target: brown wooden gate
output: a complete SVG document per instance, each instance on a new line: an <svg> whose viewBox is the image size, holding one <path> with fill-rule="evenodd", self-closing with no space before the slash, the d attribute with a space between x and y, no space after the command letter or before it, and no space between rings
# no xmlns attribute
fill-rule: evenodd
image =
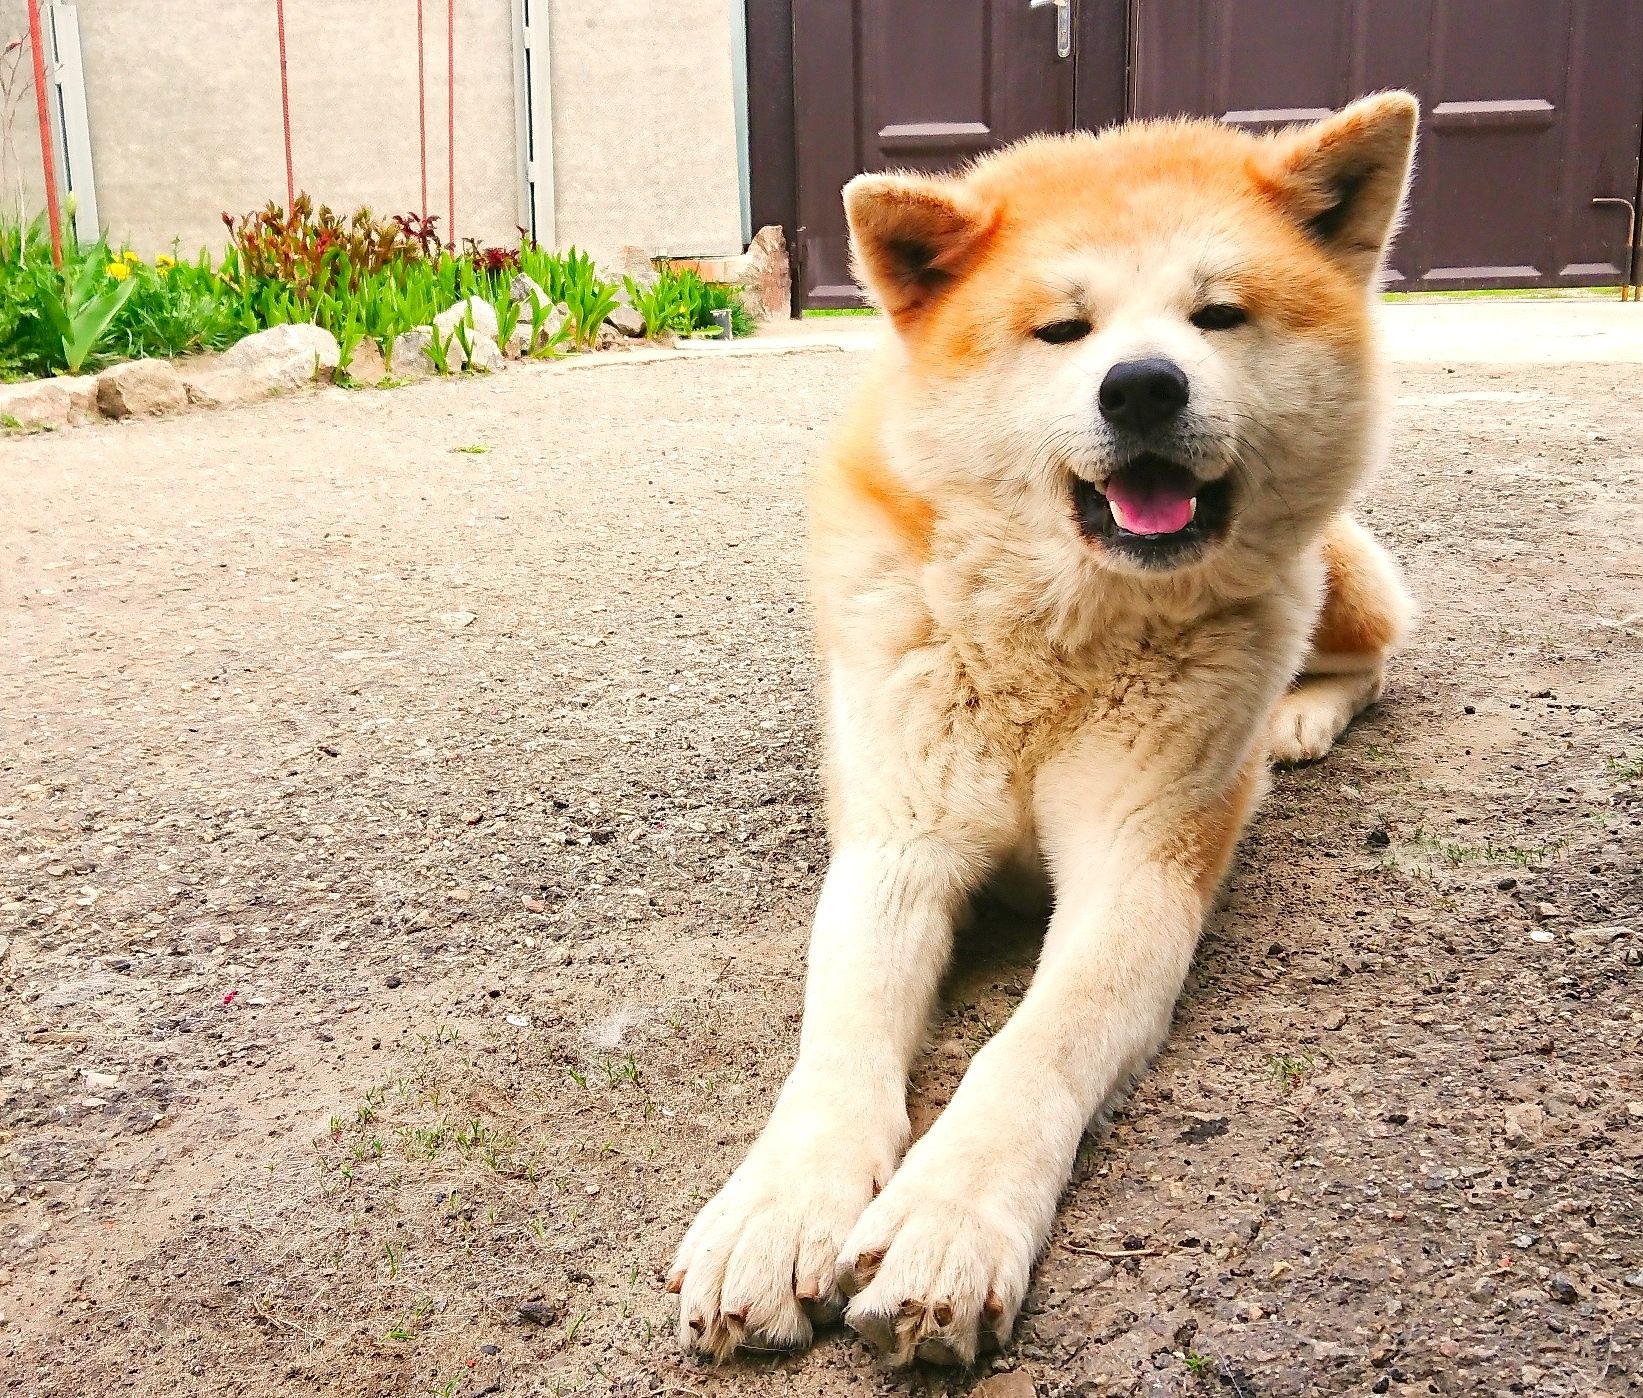
<svg viewBox="0 0 1643 1398"><path fill-rule="evenodd" d="M1205 113L1257 129L1313 117L1370 90L1404 86L1421 97L1423 116L1417 175L1388 285L1394 290L1603 285L1629 278L1626 209L1603 200L1636 200L1643 126L1643 4L1629 0L1142 0L1135 7L1131 44L1132 114Z"/></svg>
<svg viewBox="0 0 1643 1398"><path fill-rule="evenodd" d="M1625 204L1638 201L1643 122L1643 0L1071 0L1070 53L1057 55L1057 7L1023 0L748 0L754 220L785 224L794 253L796 308L862 304L849 272L839 188L856 172L889 168L942 169L1032 131L1096 128L1128 115L1208 114L1258 129L1314 117L1364 92L1396 86L1416 91L1423 104L1422 155L1390 285L1399 290L1615 284L1633 271Z"/></svg>

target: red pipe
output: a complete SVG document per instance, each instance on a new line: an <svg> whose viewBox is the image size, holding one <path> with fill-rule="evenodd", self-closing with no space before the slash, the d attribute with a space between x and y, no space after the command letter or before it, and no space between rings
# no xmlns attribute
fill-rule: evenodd
<svg viewBox="0 0 1643 1398"><path fill-rule="evenodd" d="M448 70L447 109L448 191L449 203L448 236L450 246L454 250L456 245L455 142L455 75L454 52L455 8L456 0L448 0L447 45Z"/></svg>
<svg viewBox="0 0 1643 1398"><path fill-rule="evenodd" d="M46 76L39 0L28 0L28 16L33 57L34 84L36 95L46 202L54 265L62 265L62 235L55 161L46 91Z"/></svg>
<svg viewBox="0 0 1643 1398"><path fill-rule="evenodd" d="M428 169L425 61L424 38L424 0L416 0L417 37L418 111L419 125L421 196L421 216L425 223L428 215Z"/></svg>
<svg viewBox="0 0 1643 1398"><path fill-rule="evenodd" d="M285 163L287 191L287 212L293 207L295 202L287 54L284 6L284 0L275 0L276 5Z"/></svg>

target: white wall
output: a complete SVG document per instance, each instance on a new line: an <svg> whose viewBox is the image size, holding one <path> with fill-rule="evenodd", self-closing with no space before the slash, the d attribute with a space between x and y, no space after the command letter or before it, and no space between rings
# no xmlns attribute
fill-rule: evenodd
<svg viewBox="0 0 1643 1398"><path fill-rule="evenodd" d="M742 247L732 20L738 0L531 0L549 30L554 222L560 244L575 242L609 263L629 244L657 253L725 253ZM270 0L77 0L99 215L113 239L151 255L179 240L185 253L224 242L223 211L239 214L286 197L275 8ZM345 213L362 204L384 214L419 206L415 0L285 0L296 187ZM515 90L514 0L457 0L457 234L510 243L522 216ZM445 0L424 0L430 210L446 225ZM19 177L38 208L39 159L31 88L18 106L14 159L0 154L0 184L12 209ZM26 31L25 0L0 0L0 38Z"/></svg>
<svg viewBox="0 0 1643 1398"><path fill-rule="evenodd" d="M732 6L741 0L552 0L552 89L557 233L561 242L574 242L607 259L624 245L641 245L647 252L683 255L741 251L739 160L733 66Z"/></svg>

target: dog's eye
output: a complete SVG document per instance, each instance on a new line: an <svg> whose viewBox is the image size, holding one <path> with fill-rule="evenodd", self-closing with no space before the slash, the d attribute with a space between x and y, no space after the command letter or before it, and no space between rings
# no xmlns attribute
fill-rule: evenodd
<svg viewBox="0 0 1643 1398"><path fill-rule="evenodd" d="M1226 303L1212 303L1201 307L1190 316L1191 324L1202 330L1209 331L1232 329L1247 322L1248 314L1243 307Z"/></svg>
<svg viewBox="0 0 1643 1398"><path fill-rule="evenodd" d="M1090 322L1084 319L1075 318L1056 322L1039 328L1033 332L1036 338L1051 344L1064 344L1082 339L1090 333L1092 328Z"/></svg>

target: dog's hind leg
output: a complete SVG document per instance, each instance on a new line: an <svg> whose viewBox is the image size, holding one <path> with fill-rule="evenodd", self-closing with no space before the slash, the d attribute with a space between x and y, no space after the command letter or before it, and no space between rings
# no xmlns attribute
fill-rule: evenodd
<svg viewBox="0 0 1643 1398"><path fill-rule="evenodd" d="M1298 678L1276 704L1267 730L1271 759L1284 764L1311 762L1324 756L1356 715L1378 698L1383 685L1387 658L1409 631L1414 610L1394 562L1366 530L1349 516L1338 516L1325 531L1321 546L1327 574L1325 597L1313 631L1309 655Z"/></svg>

